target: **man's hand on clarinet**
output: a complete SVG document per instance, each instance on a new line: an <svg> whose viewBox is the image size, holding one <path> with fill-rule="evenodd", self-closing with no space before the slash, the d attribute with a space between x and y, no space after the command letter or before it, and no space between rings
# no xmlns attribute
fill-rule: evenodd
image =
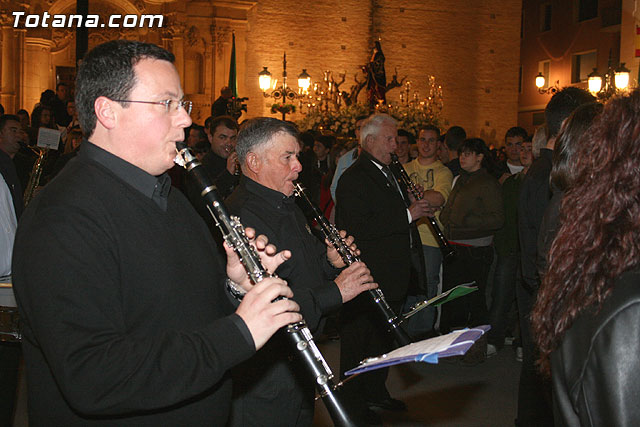
<svg viewBox="0 0 640 427"><path fill-rule="evenodd" d="M302 321L302 315L298 312L300 308L296 302L290 299L294 295L285 281L276 277L269 277L254 286L244 297L236 312L243 320L247 326L253 338L256 350L260 349L277 330L288 324ZM274 300L282 296L288 299Z"/></svg>
<svg viewBox="0 0 640 427"><path fill-rule="evenodd" d="M226 162L226 168L229 173L229 174L233 175L237 172L238 164L238 156L236 152L232 151L229 155Z"/></svg>
<svg viewBox="0 0 640 427"><path fill-rule="evenodd" d="M423 199L419 200L413 202L408 209L411 215L412 221L415 221L425 216L430 214L432 215L434 211L427 200Z"/></svg>
<svg viewBox="0 0 640 427"><path fill-rule="evenodd" d="M325 243L327 246L327 257L330 263L336 268L342 268L346 266L346 265L341 256L338 252L329 241L328 239L325 239ZM342 238L345 239L345 243L351 250L355 255L360 255L360 251L355 244L353 235L348 237L346 231L340 229L339 233Z"/></svg>
<svg viewBox="0 0 640 427"><path fill-rule="evenodd" d="M291 252L288 250L278 252L275 246L268 243L268 238L263 235L256 236L255 230L249 227L245 227L245 232L250 244L255 247L260 258L262 265L266 268L268 272L273 274L280 264L287 260L291 257ZM249 292L253 285L250 280L248 275L238 256L225 242L224 247L227 257L227 277Z"/></svg>
<svg viewBox="0 0 640 427"><path fill-rule="evenodd" d="M421 200L424 196L424 188L423 186L419 184L415 184L415 188ZM409 198L411 204L417 200L415 196L412 191L407 191Z"/></svg>
<svg viewBox="0 0 640 427"><path fill-rule="evenodd" d="M346 303L364 291L377 288L378 284L373 282L373 278L367 266L362 262L356 262L341 272L334 280L340 291L343 303Z"/></svg>

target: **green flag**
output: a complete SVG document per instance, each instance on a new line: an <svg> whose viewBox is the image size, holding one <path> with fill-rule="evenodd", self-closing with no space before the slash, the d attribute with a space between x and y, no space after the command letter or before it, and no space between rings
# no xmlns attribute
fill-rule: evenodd
<svg viewBox="0 0 640 427"><path fill-rule="evenodd" d="M235 33L232 33L232 47L230 63L229 75L229 79L228 86L231 91L234 98L238 98L237 87L236 64L236 58L235 37Z"/></svg>

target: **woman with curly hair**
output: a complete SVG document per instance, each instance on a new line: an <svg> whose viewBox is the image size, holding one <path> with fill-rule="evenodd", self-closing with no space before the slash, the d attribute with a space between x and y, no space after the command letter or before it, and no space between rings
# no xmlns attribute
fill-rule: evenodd
<svg viewBox="0 0 640 427"><path fill-rule="evenodd" d="M637 401L640 390L640 284L640 90L629 95L611 100L583 138L576 154L576 172L561 204L560 219L561 226L550 250L549 265L532 314L533 329L540 353L539 365L543 373L552 376L555 421L560 425L634 425L640 421L640 406Z"/></svg>

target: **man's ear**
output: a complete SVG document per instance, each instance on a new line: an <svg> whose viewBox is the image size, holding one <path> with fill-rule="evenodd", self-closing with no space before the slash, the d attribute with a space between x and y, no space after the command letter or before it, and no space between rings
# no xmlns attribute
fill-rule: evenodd
<svg viewBox="0 0 640 427"><path fill-rule="evenodd" d="M261 161L257 154L253 152L249 152L246 156L246 167L253 173L257 175L259 171L261 168Z"/></svg>
<svg viewBox="0 0 640 427"><path fill-rule="evenodd" d="M363 149L368 146L372 141L373 143L374 137L372 134L370 134L366 136L362 144L361 144Z"/></svg>
<svg viewBox="0 0 640 427"><path fill-rule="evenodd" d="M99 96L94 102L94 109L96 116L97 120L101 125L107 129L113 129L117 122L117 115L114 109L113 101L103 96Z"/></svg>

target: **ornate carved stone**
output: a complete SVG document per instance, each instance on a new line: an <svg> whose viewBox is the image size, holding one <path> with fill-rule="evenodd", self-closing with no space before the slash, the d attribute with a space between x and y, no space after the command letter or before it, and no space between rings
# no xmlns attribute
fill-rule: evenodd
<svg viewBox="0 0 640 427"><path fill-rule="evenodd" d="M14 1L0 0L0 26L13 26L15 18L11 13L22 11L28 14L31 7L30 4L18 1ZM19 27L24 29L24 15L21 21L22 25Z"/></svg>
<svg viewBox="0 0 640 427"><path fill-rule="evenodd" d="M230 42L230 37L232 30L232 28L228 26L218 26L214 24L211 26L212 38L216 51L217 56L220 58L224 55L224 44Z"/></svg>
<svg viewBox="0 0 640 427"><path fill-rule="evenodd" d="M176 12L164 14L165 18L165 22L163 26L163 38L180 37L184 37L186 32L187 27L185 23L179 21Z"/></svg>
<svg viewBox="0 0 640 427"><path fill-rule="evenodd" d="M75 34L75 30L68 28L54 28L52 32L52 40L54 44L54 48L52 48L52 52L58 51L63 49L67 47L71 43L74 38Z"/></svg>
<svg viewBox="0 0 640 427"><path fill-rule="evenodd" d="M186 35L187 46L194 49L200 51L206 51L207 46L207 42L201 35L200 29L195 26L191 26L187 32Z"/></svg>
<svg viewBox="0 0 640 427"><path fill-rule="evenodd" d="M139 40L141 35L137 28L102 28L97 32L90 32L88 37L89 39L89 49L98 45L104 42L120 39Z"/></svg>
<svg viewBox="0 0 640 427"><path fill-rule="evenodd" d="M146 5L144 1L140 0L137 0L133 1L134 6L139 10L137 11L144 12L146 9Z"/></svg>

